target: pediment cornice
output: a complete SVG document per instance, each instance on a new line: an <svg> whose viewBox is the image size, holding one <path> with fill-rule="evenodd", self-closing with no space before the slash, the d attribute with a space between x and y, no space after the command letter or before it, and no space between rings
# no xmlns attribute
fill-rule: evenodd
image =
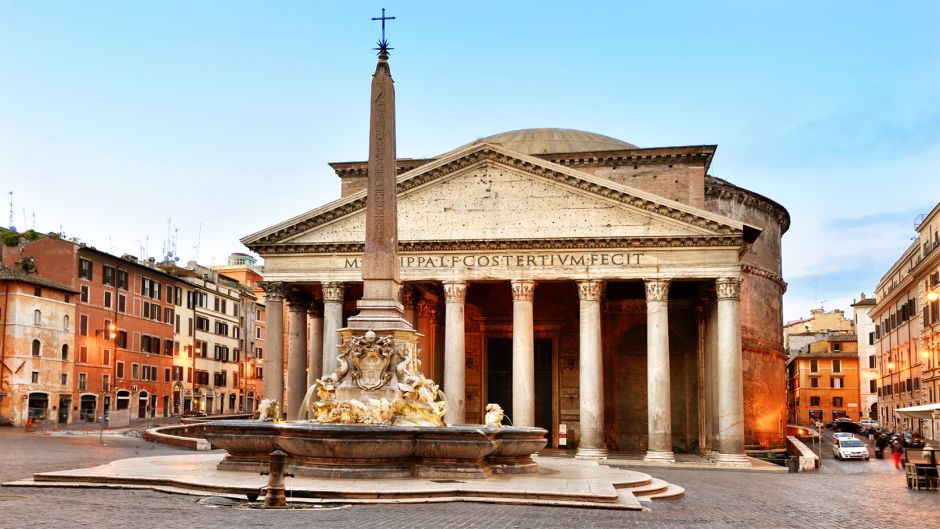
<svg viewBox="0 0 940 529"><path fill-rule="evenodd" d="M558 183L644 211L702 229L715 235L728 236L740 236L743 230L743 223L679 203L671 203L656 195L631 188L554 163L534 157L513 152L494 145L481 144L471 146L399 175L396 188L399 195L469 167L487 163L497 164ZM337 219L364 209L366 202L366 191L361 191L241 239L242 243L252 250L263 254L260 248L278 244Z"/></svg>
<svg viewBox="0 0 940 529"><path fill-rule="evenodd" d="M744 244L741 235L717 235L711 236L658 237L604 238L515 239L432 240L414 241L399 241L398 251L402 253L421 252L469 251L471 252L519 250L581 250L604 249L683 248L736 248ZM336 243L259 243L252 248L262 255L309 254L355 254L364 252L364 242L340 242Z"/></svg>

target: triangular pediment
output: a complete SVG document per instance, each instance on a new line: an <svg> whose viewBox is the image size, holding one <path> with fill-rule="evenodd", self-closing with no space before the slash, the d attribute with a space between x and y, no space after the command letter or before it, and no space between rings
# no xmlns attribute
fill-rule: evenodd
<svg viewBox="0 0 940 529"><path fill-rule="evenodd" d="M525 241L555 239L615 239L740 238L744 227L740 222L622 185L547 161L513 152L494 145L482 144L447 153L434 161L403 174L398 179L398 216L399 240L403 243L439 242L473 240ZM365 195L362 191L242 239L248 247L261 253L277 252L276 247L331 245L362 242L365 234Z"/></svg>

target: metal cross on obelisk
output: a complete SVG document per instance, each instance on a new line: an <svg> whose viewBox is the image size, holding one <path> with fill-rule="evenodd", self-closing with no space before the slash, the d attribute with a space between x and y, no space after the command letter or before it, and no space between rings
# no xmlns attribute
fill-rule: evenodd
<svg viewBox="0 0 940 529"><path fill-rule="evenodd" d="M387 44L384 33L384 21L396 18L385 16L384 8L382 16L372 18L383 22L383 36L379 43L379 58L372 81L370 121L370 132L366 205L366 237L362 268L363 296L356 306L361 310L358 315L350 318L350 327L375 329L410 328L409 324L403 320L403 308L399 300L401 282L398 256L396 162L395 99L393 82L388 62Z"/></svg>
<svg viewBox="0 0 940 529"><path fill-rule="evenodd" d="M379 47L375 49L380 51L380 56L383 52L387 57L387 51L392 48L388 48L388 42L385 36L385 20L395 20L396 17L385 17L385 8L382 8L382 17L372 17L371 20L374 21L381 21L382 30L382 34L381 39L377 43Z"/></svg>

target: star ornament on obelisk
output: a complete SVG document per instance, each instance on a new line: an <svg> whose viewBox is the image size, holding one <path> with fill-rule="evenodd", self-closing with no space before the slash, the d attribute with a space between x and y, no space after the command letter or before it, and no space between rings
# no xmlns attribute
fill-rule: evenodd
<svg viewBox="0 0 940 529"><path fill-rule="evenodd" d="M381 17L371 19L382 23L382 38L378 42L378 60L371 87L370 135L368 165L368 181L366 203L366 220L365 249L362 268L363 296L357 305L361 313L349 319L350 328L379 330L412 329L403 318L403 308L399 300L401 283L398 254L397 211L397 187L395 104L394 86L388 62L388 42L385 36L385 22L396 18L386 16L383 8Z"/></svg>

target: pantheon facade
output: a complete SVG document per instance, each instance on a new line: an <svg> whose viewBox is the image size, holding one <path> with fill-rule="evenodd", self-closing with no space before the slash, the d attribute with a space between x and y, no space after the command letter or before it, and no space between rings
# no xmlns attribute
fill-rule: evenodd
<svg viewBox="0 0 940 529"><path fill-rule="evenodd" d="M789 213L776 202L708 174L716 145L643 148L603 135L566 129L528 129L492 135L433 158L397 160L399 255L405 316L420 334L421 364L426 375L441 383L449 401L448 423L482 423L485 404L498 402L515 425L539 425L549 431L549 446L579 448L579 453L638 452L653 460L672 461L676 452L699 452L732 464L742 461L745 448L781 446L785 429L786 397L781 302L786 285L781 276L781 236L789 227ZM367 162L331 163L342 184L342 198L241 239L264 259L268 341L264 357L265 398L282 398L289 416L295 416L308 384L336 368L337 336L362 294L361 269L364 246Z"/></svg>

